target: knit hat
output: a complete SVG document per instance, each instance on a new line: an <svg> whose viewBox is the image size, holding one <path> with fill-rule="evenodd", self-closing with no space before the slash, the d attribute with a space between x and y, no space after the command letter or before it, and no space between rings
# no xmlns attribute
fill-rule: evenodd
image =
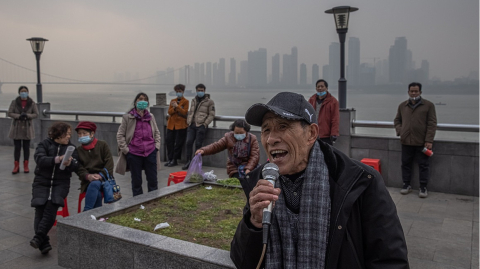
<svg viewBox="0 0 480 269"><path fill-rule="evenodd" d="M75 131L78 131L78 129L82 129L89 130L95 132L96 132L97 127L95 123L88 121L82 121L76 126Z"/></svg>

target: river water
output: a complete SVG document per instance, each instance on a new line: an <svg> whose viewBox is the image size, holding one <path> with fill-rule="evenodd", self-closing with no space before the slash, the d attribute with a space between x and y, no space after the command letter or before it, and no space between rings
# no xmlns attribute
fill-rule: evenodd
<svg viewBox="0 0 480 269"><path fill-rule="evenodd" d="M157 87L137 86L108 86L86 85L43 85L43 101L51 103L51 110L94 111L125 112L131 107L134 98L137 93L142 91L148 94L152 104L155 104L155 93L166 93L169 100L174 97L167 95L174 88L170 86ZM388 93L370 92L359 90L347 91L347 108L356 108L356 120L387 121L393 121L399 104L408 98L407 91L392 91ZM293 91L301 94L307 99L314 94L314 89L294 89L290 90L280 89L232 89L224 90L207 88L207 92L215 102L217 115L234 116L244 116L246 110L254 103L267 103L276 93L284 91ZM424 87L422 97L436 103L442 103L446 105L436 105L437 119L438 123L470 124L479 124L479 94L439 94L431 93ZM479 133L437 131L435 140L479 141ZM9 85L4 85L0 97L0 109L8 109L11 102L17 95L17 86ZM360 128L355 128L357 134L372 134L380 136L395 136L394 129ZM111 121L112 118L80 116L80 120ZM74 116L67 116L53 115L53 119L74 119ZM35 101L35 85L30 85L30 94ZM338 93L335 88L329 91L338 99ZM216 125L222 128L230 124L225 122L221 122ZM190 100L194 97L186 97Z"/></svg>

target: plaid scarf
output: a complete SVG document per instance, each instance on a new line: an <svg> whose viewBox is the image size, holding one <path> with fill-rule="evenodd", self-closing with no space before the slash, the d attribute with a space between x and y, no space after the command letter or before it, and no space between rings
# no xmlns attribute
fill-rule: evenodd
<svg viewBox="0 0 480 269"><path fill-rule="evenodd" d="M286 206L284 197L282 192L275 204L266 256L265 268L299 268L303 269L316 268L325 268L325 263L329 228L331 203L330 199L329 172L323 154L317 141L314 145L310 153L309 161L305 172L305 176L302 188L302 198L300 204L300 211L298 215L290 212ZM297 229L298 239L298 244L295 244L292 229ZM276 187L280 185L277 180Z"/></svg>

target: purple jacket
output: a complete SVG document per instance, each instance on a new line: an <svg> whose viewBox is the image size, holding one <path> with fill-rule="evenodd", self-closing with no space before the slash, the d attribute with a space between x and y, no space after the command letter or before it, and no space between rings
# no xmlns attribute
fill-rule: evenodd
<svg viewBox="0 0 480 269"><path fill-rule="evenodd" d="M132 139L129 145L128 145L130 153L139 156L146 157L152 153L155 149L155 141L152 134L152 129L149 121L152 119L151 115L146 109L143 116L140 116L134 108L129 113L135 116L136 120L136 124L134 134Z"/></svg>

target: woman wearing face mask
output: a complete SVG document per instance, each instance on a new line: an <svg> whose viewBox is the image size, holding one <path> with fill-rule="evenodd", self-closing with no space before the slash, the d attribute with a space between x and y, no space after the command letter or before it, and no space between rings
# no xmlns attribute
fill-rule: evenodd
<svg viewBox="0 0 480 269"><path fill-rule="evenodd" d="M108 145L105 141L95 138L95 134L97 127L95 123L87 121L81 121L75 129L78 136L78 141L81 145L77 147L79 158L79 167L77 174L81 182L81 193L86 193L85 198L85 204L84 211L85 211L102 206L102 182L100 172L104 174L104 168L108 169L108 174L113 175L114 162L113 161L111 152Z"/></svg>
<svg viewBox="0 0 480 269"><path fill-rule="evenodd" d="M119 157L116 166L115 172L124 175L126 171L131 171L131 176L132 190L133 196L143 194L142 183L142 170L145 170L146 177L148 185L148 192L153 191L158 189L157 172L160 168L160 154L159 152L161 139L159 130L154 117L147 109L149 104L148 96L144 93L138 93L133 102L134 107L126 114L122 118L122 122L117 133L118 155Z"/></svg>
<svg viewBox="0 0 480 269"><path fill-rule="evenodd" d="M14 139L14 168L11 174L17 174L20 169L20 157L22 145L23 143L24 167L24 173L29 173L28 162L29 164L30 146L30 140L34 139L35 135L32 120L38 117L38 110L36 104L28 95L29 92L27 86L20 86L18 90L19 95L11 104L8 111L8 116L13 118L9 134L9 138Z"/></svg>
<svg viewBox="0 0 480 269"><path fill-rule="evenodd" d="M181 84L177 84L174 88L177 97L171 100L170 105L168 111L169 118L168 119L166 135L166 144L168 156L168 161L165 165L168 167L172 167L178 165L177 160L181 158L181 154L184 142L185 142L187 131L187 115L189 106L189 102L183 95L185 90L185 86Z"/></svg>
<svg viewBox="0 0 480 269"><path fill-rule="evenodd" d="M42 254L47 254L52 248L49 242L48 232L53 227L56 217L58 208L64 206L64 199L68 196L70 185L70 180L72 173L77 171L78 167L78 155L76 149L68 160L64 159L65 154L68 147L74 145L70 143L71 131L71 126L63 122L54 122L48 130L48 138L39 143L35 151L34 157L36 164L34 181L32 185L32 195L31 206L35 208L34 230L35 234L34 238L30 241L30 245L35 248L40 250ZM66 166L63 170L59 169L62 163Z"/></svg>
<svg viewBox="0 0 480 269"><path fill-rule="evenodd" d="M231 131L226 133L220 140L211 144L201 148L195 152L195 154L210 155L220 152L226 149L228 150L227 171L229 177L234 177L240 179L244 179L246 174L247 174L257 166L260 158L259 151L259 145L256 136L250 133L250 125L244 120L236 120L230 127Z"/></svg>

